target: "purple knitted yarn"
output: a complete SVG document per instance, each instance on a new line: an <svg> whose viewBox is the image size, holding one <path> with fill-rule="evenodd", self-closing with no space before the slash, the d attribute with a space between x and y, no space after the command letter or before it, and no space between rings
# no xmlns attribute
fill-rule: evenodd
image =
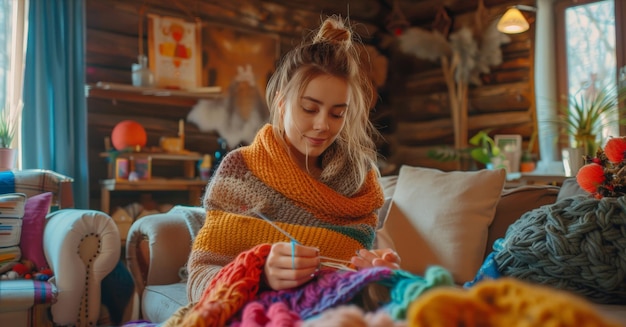
<svg viewBox="0 0 626 327"><path fill-rule="evenodd" d="M438 266L432 266L427 269L424 277L419 276L403 270L394 270L384 267L377 267L355 271L340 271L324 270L318 275L317 279L297 289L263 292L259 297L259 302L263 303L263 307L268 308L272 303L279 302L286 303L290 309L298 314L305 320L320 314L327 309L338 305L347 303L369 284L375 282L390 288L391 301L382 308L394 319L404 319L409 305L413 301L426 291L434 287L455 285L452 276L446 269Z"/></svg>
<svg viewBox="0 0 626 327"><path fill-rule="evenodd" d="M287 304L291 310L296 312L305 320L319 314L330 307L349 302L361 290L369 283L389 279L393 276L394 270L382 267L365 269L354 272L350 271L342 271L322 270L315 281L309 283L298 289L264 292L259 296L259 300L266 307L275 302L283 302Z"/></svg>

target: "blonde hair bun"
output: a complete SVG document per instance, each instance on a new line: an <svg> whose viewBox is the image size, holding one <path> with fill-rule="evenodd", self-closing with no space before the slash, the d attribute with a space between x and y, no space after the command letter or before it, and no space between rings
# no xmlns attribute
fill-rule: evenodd
<svg viewBox="0 0 626 327"><path fill-rule="evenodd" d="M346 26L341 18L337 16L331 16L326 18L313 40L313 43L329 42L338 43L345 43L346 46L350 46L352 39L352 33Z"/></svg>

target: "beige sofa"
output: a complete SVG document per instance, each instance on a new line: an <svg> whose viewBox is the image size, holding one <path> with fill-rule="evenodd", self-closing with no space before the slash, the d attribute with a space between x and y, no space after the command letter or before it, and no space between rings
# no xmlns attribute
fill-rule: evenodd
<svg viewBox="0 0 626 327"><path fill-rule="evenodd" d="M402 268L420 274L429 264L437 264L449 269L458 284L472 280L495 240L504 236L508 226L526 212L546 204L553 204L559 195L560 188L556 186L505 185L505 171L455 172L444 173L440 171L410 167L403 167L398 175L382 177L380 181L385 191L386 201L380 216L384 217L377 235L378 247L394 247L402 258ZM153 322L162 322L181 306L187 304L183 268L189 254L194 234L203 222L204 214L202 208L182 207L174 207L171 212L147 216L133 223L128 234L126 250L127 264L135 280L136 290L140 300L140 310L143 319ZM626 321L625 307L602 305L601 310L609 316ZM441 204L440 197L449 202ZM568 188L570 194L577 189ZM409 216L419 216L418 221ZM455 229L451 224L461 226Z"/></svg>

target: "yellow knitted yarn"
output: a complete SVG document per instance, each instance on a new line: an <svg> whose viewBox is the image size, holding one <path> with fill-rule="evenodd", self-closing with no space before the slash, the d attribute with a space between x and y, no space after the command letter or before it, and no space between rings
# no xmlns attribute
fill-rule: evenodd
<svg viewBox="0 0 626 327"><path fill-rule="evenodd" d="M273 243L281 241L290 241L287 237L277 230L267 222L262 219L232 214L219 211L210 211L206 214L212 218L205 221L206 226L202 228L192 249L234 258L238 254L259 244L266 243ZM355 251L363 247L357 240L326 228L312 227L307 226L275 222L280 227L297 239L301 244L319 248L321 255L339 259L348 260L355 255Z"/></svg>
<svg viewBox="0 0 626 327"><path fill-rule="evenodd" d="M541 285L528 283L511 278L503 278L495 280L485 280L466 290L458 288L436 288L421 296L410 305L407 316L407 326L447 327L452 326L492 326L523 327L538 326L582 327L586 326L603 327L619 327L620 325L603 317L584 299L567 292Z"/></svg>

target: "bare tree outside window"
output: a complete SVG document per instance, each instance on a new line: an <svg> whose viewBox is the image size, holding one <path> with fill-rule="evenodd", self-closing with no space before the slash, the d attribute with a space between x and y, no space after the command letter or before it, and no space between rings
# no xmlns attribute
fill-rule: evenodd
<svg viewBox="0 0 626 327"><path fill-rule="evenodd" d="M7 87L10 53L12 16L11 18L12 8L12 0L0 0L0 110L3 110L7 105Z"/></svg>
<svg viewBox="0 0 626 327"><path fill-rule="evenodd" d="M594 98L602 89L610 92L609 96L616 96L617 75L615 13L614 0L606 0L570 7L565 10L565 37L567 64L567 99L578 98ZM619 135L618 116L617 112L613 111L602 118L603 122L601 134L597 136L602 144L608 137Z"/></svg>

